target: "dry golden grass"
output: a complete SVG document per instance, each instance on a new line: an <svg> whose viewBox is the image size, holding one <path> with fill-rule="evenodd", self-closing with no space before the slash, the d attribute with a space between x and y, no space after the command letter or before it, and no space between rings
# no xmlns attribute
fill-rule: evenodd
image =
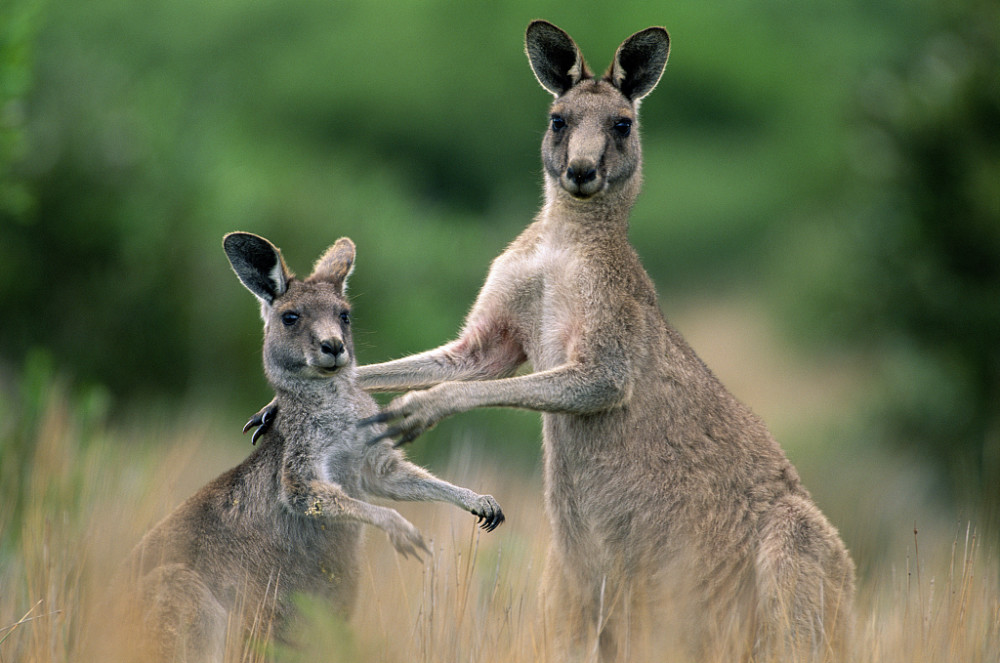
<svg viewBox="0 0 1000 663"><path fill-rule="evenodd" d="M19 489L26 499L16 515L9 504L0 505L0 663L96 660L97 647L129 626L110 619L103 600L115 570L144 531L200 485L240 459L248 451L230 430L217 443L211 427L190 422L143 430L141 438L126 431L89 430L59 389L52 389L24 448L31 455ZM480 534L472 517L446 505L397 505L432 541L433 556L419 562L398 557L380 532L369 530L363 586L354 617L345 625L309 600L303 601L304 624L299 632L297 651L248 645L233 639L228 661L420 661L507 662L544 660L545 633L536 598L548 535L538 478L519 476L465 454L434 470L444 477L499 497L509 521L493 534ZM1000 584L997 559L983 551L972 527L943 535L936 524L912 538L905 549L891 550L884 561L866 562L859 584L856 660L866 663L1000 662Z"/></svg>

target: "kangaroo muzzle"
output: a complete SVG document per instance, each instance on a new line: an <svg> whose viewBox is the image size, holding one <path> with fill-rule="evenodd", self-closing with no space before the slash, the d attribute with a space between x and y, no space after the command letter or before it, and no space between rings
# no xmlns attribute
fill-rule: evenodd
<svg viewBox="0 0 1000 663"><path fill-rule="evenodd" d="M333 371L344 366L349 363L350 359L346 346L342 339L338 337L330 337L318 341L318 352L315 353L310 363L315 367L324 370Z"/></svg>

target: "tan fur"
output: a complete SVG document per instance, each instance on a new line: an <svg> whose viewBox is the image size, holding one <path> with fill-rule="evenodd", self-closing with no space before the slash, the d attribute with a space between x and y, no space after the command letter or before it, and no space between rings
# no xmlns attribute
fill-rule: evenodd
<svg viewBox="0 0 1000 663"><path fill-rule="evenodd" d="M367 391L412 391L394 400L379 418L392 426L385 434L405 443L449 415L485 405L526 408L543 412L545 502L554 535L542 591L554 656L577 660L674 660L678 652L695 660L825 660L843 656L852 619L853 565L837 533L815 506L789 462L762 422L726 390L660 313L655 289L627 238L628 215L639 189L641 159L636 112L638 101L655 86L666 62L670 39L662 28L646 29L624 41L604 78L593 78L571 38L553 25L537 20L527 29L527 52L538 81L554 95L553 123L542 142L546 202L533 223L495 260L458 339L439 348L398 360L359 368L359 381ZM530 374L510 377L525 360L534 368ZM615 126L622 121L633 123L626 137Z"/></svg>
<svg viewBox="0 0 1000 663"><path fill-rule="evenodd" d="M278 250L265 239L242 232L226 236L224 246L238 277L260 300L264 322L264 368L283 416L265 433L255 451L242 463L205 486L147 534L133 551L128 569L147 630L146 647L152 660L221 661L228 632L279 637L286 634L294 593L309 592L326 598L337 611L348 616L358 591L362 524L380 527L402 555L427 549L417 529L395 510L365 502L367 495L399 500L445 500L479 516L488 530L503 522L503 514L493 498L444 482L405 460L389 443L370 444L370 433L358 429L357 421L377 413L377 405L356 385L348 303L343 296L347 278L353 268L355 245L343 237L318 261L312 276L300 282L287 270Z"/></svg>
<svg viewBox="0 0 1000 663"><path fill-rule="evenodd" d="M445 417L477 407L519 407L543 412L545 502L553 533L542 591L551 659L576 660L816 661L845 659L853 615L854 568L839 535L813 503L796 472L762 422L728 392L660 313L656 291L627 238L628 217L642 182L637 103L656 86L667 60L670 39L662 27L640 31L621 44L606 75L595 79L570 36L547 22L535 21L527 28L526 51L539 83L554 95L551 126L542 143L546 202L535 219L495 260L458 339L431 351L358 369L359 382L367 391L407 391L371 421L390 422L390 428L375 437L411 441ZM511 378L526 360L534 372Z"/></svg>

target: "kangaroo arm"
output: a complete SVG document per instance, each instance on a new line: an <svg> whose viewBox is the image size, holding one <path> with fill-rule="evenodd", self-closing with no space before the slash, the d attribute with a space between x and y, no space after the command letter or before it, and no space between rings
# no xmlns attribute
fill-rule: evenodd
<svg viewBox="0 0 1000 663"><path fill-rule="evenodd" d="M493 380L466 382L444 382L427 390L408 393L393 400L382 413L361 423L389 422L389 427L374 439L393 438L400 444L411 441L445 417L479 407L512 407L546 412L584 415L611 409L627 401L630 395L631 385L627 363L623 360L590 363L579 361L527 375Z"/></svg>
<svg viewBox="0 0 1000 663"><path fill-rule="evenodd" d="M374 526L385 531L396 550L406 558L411 554L419 558L418 550L429 551L418 530L394 509L374 505L351 497L338 485L316 479L302 481L286 469L282 476L283 500L289 510L301 517L322 519L331 521L350 520Z"/></svg>
<svg viewBox="0 0 1000 663"><path fill-rule="evenodd" d="M484 321L469 324L458 339L434 349L392 361L359 367L356 372L361 387L369 392L402 391L427 388L448 381L490 380L511 375L527 359L522 347L508 327L495 321Z"/></svg>
<svg viewBox="0 0 1000 663"><path fill-rule="evenodd" d="M401 501L437 501L450 503L479 517L481 528L490 532L505 521L505 517L497 501L491 495L480 495L469 489L451 484L434 476L422 468L404 460L399 453L384 443L369 447L375 452L369 459L369 465L363 477L363 489L374 496Z"/></svg>

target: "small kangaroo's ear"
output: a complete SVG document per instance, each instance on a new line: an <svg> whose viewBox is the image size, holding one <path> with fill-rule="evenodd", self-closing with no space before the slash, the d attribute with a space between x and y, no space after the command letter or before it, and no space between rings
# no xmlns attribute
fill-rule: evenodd
<svg viewBox="0 0 1000 663"><path fill-rule="evenodd" d="M307 278L307 282L325 281L334 284L342 296L346 291L346 283L347 279L353 271L356 252L356 248L352 240L346 237L342 237L331 246L317 262L311 275Z"/></svg>
<svg viewBox="0 0 1000 663"><path fill-rule="evenodd" d="M528 25L525 38L526 52L532 69L540 85L558 98L583 79L592 78L592 74L589 70L578 47L567 33L547 21L535 20Z"/></svg>
<svg viewBox="0 0 1000 663"><path fill-rule="evenodd" d="M651 27L634 34L623 42L616 52L614 60L606 77L626 98L635 103L652 91L660 79L668 59L670 41L668 32L663 27Z"/></svg>
<svg viewBox="0 0 1000 663"><path fill-rule="evenodd" d="M270 305L287 290L288 282L293 276L285 264L278 248L262 237L249 233L236 232L225 235L223 242L223 247L235 273L243 284L265 304Z"/></svg>

